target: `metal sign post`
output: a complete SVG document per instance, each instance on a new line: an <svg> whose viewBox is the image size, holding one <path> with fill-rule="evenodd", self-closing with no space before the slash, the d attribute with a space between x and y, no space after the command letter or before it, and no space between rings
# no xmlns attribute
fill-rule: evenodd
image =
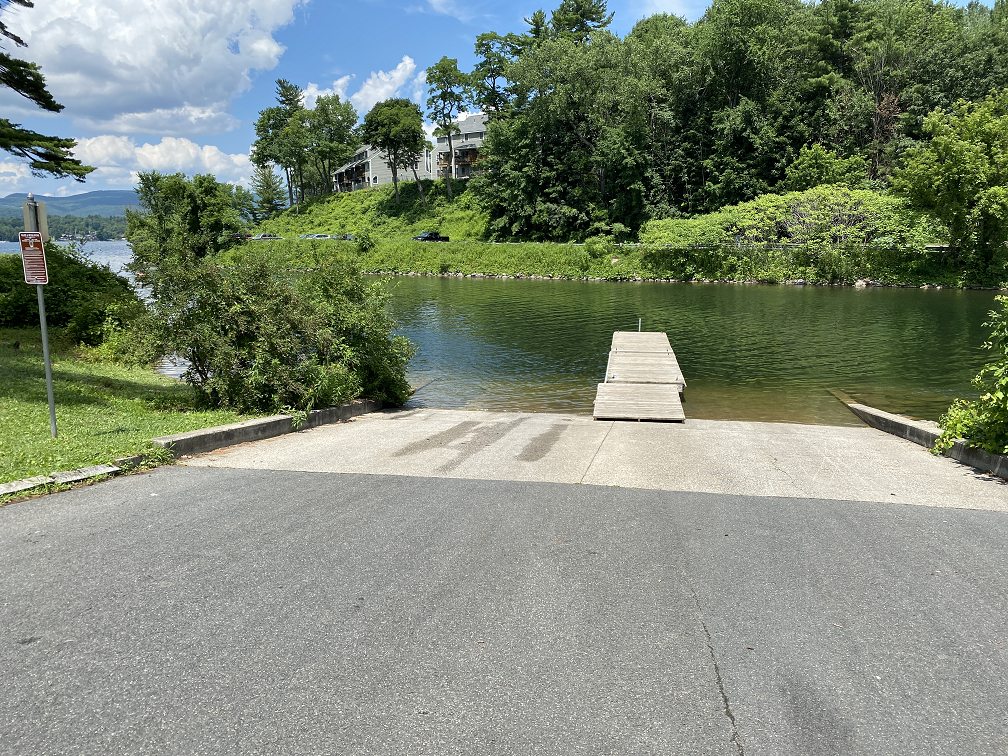
<svg viewBox="0 0 1008 756"><path fill-rule="evenodd" d="M44 251L43 241L48 241L47 226L44 203L36 203L32 194L28 193L28 202L23 204L26 231L19 234L25 279L25 283L36 285L37 291L50 420L52 438L57 438L57 428L51 366L47 332L43 286L48 284L48 274Z"/></svg>

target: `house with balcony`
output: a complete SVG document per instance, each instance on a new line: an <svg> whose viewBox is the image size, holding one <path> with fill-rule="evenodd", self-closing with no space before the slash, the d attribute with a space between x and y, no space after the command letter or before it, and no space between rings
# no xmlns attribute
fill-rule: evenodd
<svg viewBox="0 0 1008 756"><path fill-rule="evenodd" d="M452 137L454 157L448 149L448 138L443 136L437 138L436 152L437 156L437 177L449 175L455 178L467 178L478 173L479 151L486 136L487 115L480 113L476 113L458 121L459 132Z"/></svg>
<svg viewBox="0 0 1008 756"><path fill-rule="evenodd" d="M380 152L369 145L363 145L347 163L336 170L334 183L337 192L345 192L392 183L392 171ZM417 173L420 179L434 179L434 154L426 149L416 167ZM412 169L399 170L399 182L414 181Z"/></svg>

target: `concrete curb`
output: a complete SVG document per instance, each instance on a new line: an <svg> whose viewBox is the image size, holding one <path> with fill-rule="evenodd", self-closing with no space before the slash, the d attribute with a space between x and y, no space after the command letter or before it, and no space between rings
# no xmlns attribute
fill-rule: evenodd
<svg viewBox="0 0 1008 756"><path fill-rule="evenodd" d="M900 437L932 450L942 431L935 422L917 420L887 412L855 402L841 392L831 392L869 426ZM957 439L943 455L984 472L988 472L1001 478L1008 479L1008 456L991 454L977 447L968 447L963 439Z"/></svg>
<svg viewBox="0 0 1008 756"><path fill-rule="evenodd" d="M340 406L311 411L304 424L296 428L293 425L294 418L290 415L278 415L221 426L214 427L150 439L154 445L167 449L176 457L195 455L246 442L261 440L322 425L346 420L381 409L381 402L364 398Z"/></svg>
<svg viewBox="0 0 1008 756"><path fill-rule="evenodd" d="M30 490L50 483L67 484L86 480L90 478L117 473L121 468L115 465L96 465L63 472L54 472L49 475L36 476L26 479L0 484L0 495L6 495Z"/></svg>

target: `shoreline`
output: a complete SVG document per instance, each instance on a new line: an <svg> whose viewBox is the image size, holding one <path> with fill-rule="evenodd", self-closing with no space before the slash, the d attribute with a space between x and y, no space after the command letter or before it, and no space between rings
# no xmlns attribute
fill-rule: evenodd
<svg viewBox="0 0 1008 756"><path fill-rule="evenodd" d="M616 277L576 277L527 274L470 273L455 272L437 273L419 271L361 270L362 275L385 277L418 277L486 279L509 280L563 281L597 283L662 283L704 285L710 284L756 286L812 286L826 288L891 288L933 290L979 291L1008 291L1008 287L966 286L956 286L945 284L910 284L890 283L864 279L859 279L853 283L839 282L815 282L799 279L778 281L768 280L712 279L676 279L672 278L628 276Z"/></svg>

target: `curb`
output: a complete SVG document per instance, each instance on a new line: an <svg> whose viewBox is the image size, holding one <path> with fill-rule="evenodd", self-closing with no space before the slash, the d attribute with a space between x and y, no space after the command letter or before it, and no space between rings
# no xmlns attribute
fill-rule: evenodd
<svg viewBox="0 0 1008 756"><path fill-rule="evenodd" d="M154 445L167 449L176 457L197 454L244 442L259 440L345 420L381 409L381 402L373 400L356 400L344 405L311 411L302 425L297 428L293 427L294 419L291 415L279 415L150 439ZM97 465L64 472L58 472L0 484L0 496L23 492L51 483L64 484L82 481L94 477L128 471L144 462L147 455L142 454L118 459L115 465Z"/></svg>
<svg viewBox="0 0 1008 756"><path fill-rule="evenodd" d="M169 450L176 458L198 454L237 444L266 439L322 425L346 420L381 409L381 402L368 399L354 401L340 406L311 411L302 426L294 427L295 418L290 415L282 414L232 424L154 438L150 441L155 445Z"/></svg>
<svg viewBox="0 0 1008 756"><path fill-rule="evenodd" d="M857 403L841 392L832 391L833 395L846 405L851 411L871 427L897 436L922 446L930 450L941 435L941 430L937 423L912 419L904 416L886 412L863 404ZM1004 479L1008 479L1008 456L993 454L977 447L969 447L963 439L957 439L943 455L983 472L987 472Z"/></svg>

